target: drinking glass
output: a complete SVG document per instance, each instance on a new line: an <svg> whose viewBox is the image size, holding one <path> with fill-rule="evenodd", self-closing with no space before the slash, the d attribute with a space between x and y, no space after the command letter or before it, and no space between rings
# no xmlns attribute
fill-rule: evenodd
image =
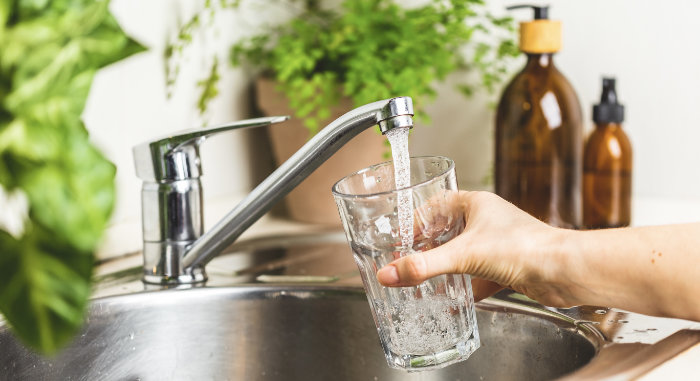
<svg viewBox="0 0 700 381"><path fill-rule="evenodd" d="M454 163L450 158L432 156L410 158L410 187L396 190L393 161L371 166L343 178L334 185L332 190L353 255L360 272L382 346L390 367L411 371L436 369L467 359L480 345L470 279L469 275L453 274L436 276L415 287L385 287L378 283L376 276L377 270L399 257L437 247L458 235L464 228L464 214L462 208L450 207L458 191ZM413 214L413 242L411 247L405 247L400 235L399 204L408 196L413 200L408 206Z"/></svg>

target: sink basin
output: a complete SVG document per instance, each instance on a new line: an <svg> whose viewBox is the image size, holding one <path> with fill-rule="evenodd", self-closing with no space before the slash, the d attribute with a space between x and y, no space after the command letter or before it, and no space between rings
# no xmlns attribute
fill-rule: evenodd
<svg viewBox="0 0 700 381"><path fill-rule="evenodd" d="M245 286L147 292L97 299L92 302L86 324L72 345L53 359L43 358L27 350L14 339L7 328L0 327L0 380L313 380L539 380L557 378L584 366L595 356L604 340L595 329L544 309L538 310L518 303L492 298L477 304L477 315L482 345L469 360L440 370L411 374L389 368L386 363L364 292L360 287L251 285Z"/></svg>

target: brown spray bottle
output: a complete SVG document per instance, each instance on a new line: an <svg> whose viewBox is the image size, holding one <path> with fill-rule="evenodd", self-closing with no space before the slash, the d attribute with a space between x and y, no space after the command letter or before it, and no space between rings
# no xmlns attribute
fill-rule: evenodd
<svg viewBox="0 0 700 381"><path fill-rule="evenodd" d="M614 78L604 78L600 103L593 107L593 120L596 126L588 138L584 149L584 186L583 190L584 216L584 224L586 228L604 228L629 226L631 218L631 202L632 150L630 142L622 128L622 123L624 119L624 106L619 103L617 97Z"/></svg>

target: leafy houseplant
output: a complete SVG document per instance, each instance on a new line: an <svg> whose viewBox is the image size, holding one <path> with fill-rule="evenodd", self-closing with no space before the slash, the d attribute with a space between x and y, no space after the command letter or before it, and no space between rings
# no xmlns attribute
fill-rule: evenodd
<svg viewBox="0 0 700 381"><path fill-rule="evenodd" d="M0 191L11 194L23 194L28 204L23 229L15 230L0 226L0 311L17 335L27 344L43 352L52 353L68 341L81 324L90 288L94 252L113 208L115 167L89 142L87 132L80 118L94 76L98 69L141 50L138 44L126 37L108 10L108 1L73 0L40 1L32 0L4 0L0 5L0 137Z"/></svg>
<svg viewBox="0 0 700 381"><path fill-rule="evenodd" d="M412 96L420 105L425 98L435 96L434 84L456 70L474 71L480 75L476 82L467 80L467 75L458 85L464 94L470 95L480 83L489 90L506 75L507 59L519 53L513 39L514 29L512 19L494 17L485 11L484 0L433 0L424 5L412 8L405 8L390 0L343 0L340 9L323 9L318 1L306 0L301 13L284 24L270 27L266 32L241 41L233 46L231 58L234 66L247 62L278 83L279 87L287 96L296 116L303 119L307 128L314 132L319 129L319 121L329 117L329 108L338 102L341 95L350 97L356 106L400 95ZM422 116L421 107L416 109Z"/></svg>

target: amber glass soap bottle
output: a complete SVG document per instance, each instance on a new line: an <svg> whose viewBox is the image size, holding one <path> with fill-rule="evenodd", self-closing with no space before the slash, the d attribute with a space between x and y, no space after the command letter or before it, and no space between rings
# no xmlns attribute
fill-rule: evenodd
<svg viewBox="0 0 700 381"><path fill-rule="evenodd" d="M582 225L582 175L583 137L581 108L574 89L554 64L553 55L561 48L561 22L548 20L547 7L518 6L508 8L531 7L534 11L535 21L520 23L520 48L527 56L526 66L506 87L498 106L495 133L495 189L499 195L534 216L554 226L579 229Z"/></svg>
<svg viewBox="0 0 700 381"><path fill-rule="evenodd" d="M631 200L632 150L630 142L621 125L624 119L624 106L618 103L615 87L615 78L604 78L600 104L595 105L593 109L593 119L595 123L595 128L587 140L584 153L584 224L586 228L603 228L629 226L631 218Z"/></svg>

